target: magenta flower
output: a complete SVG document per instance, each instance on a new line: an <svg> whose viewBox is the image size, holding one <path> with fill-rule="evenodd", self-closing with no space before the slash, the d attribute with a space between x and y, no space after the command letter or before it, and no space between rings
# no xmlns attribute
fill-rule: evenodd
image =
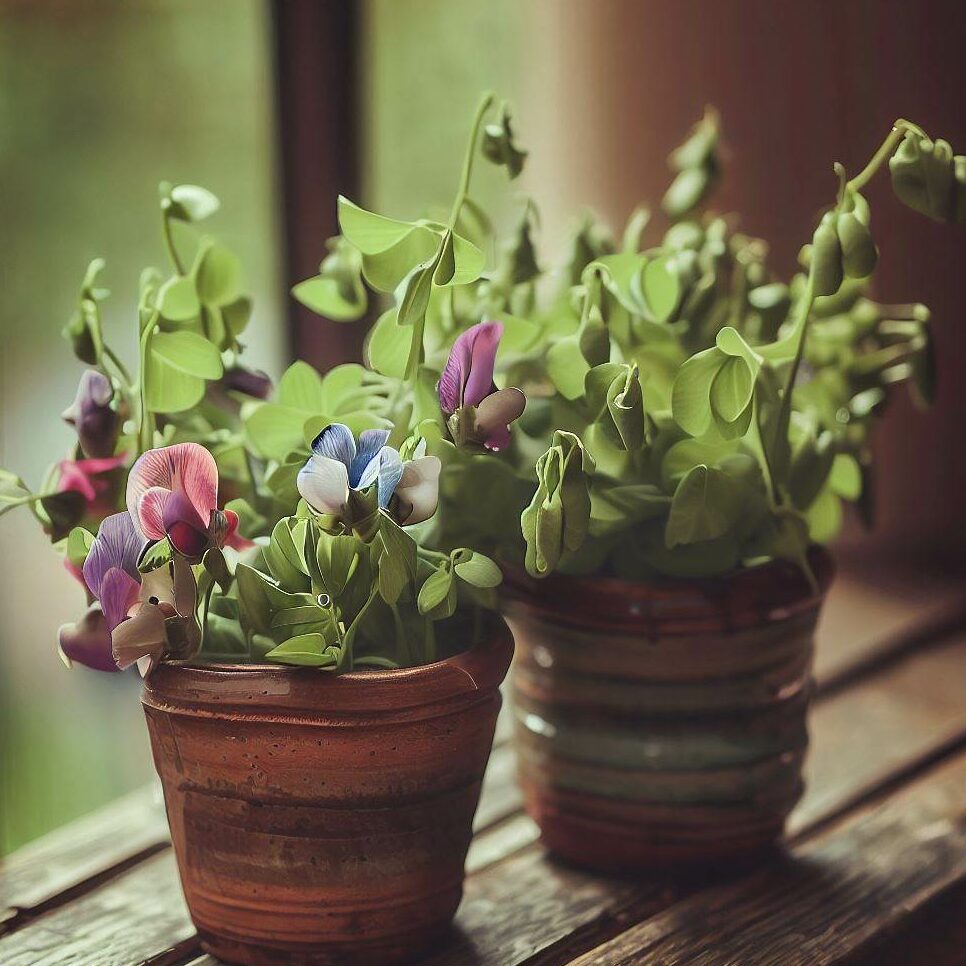
<svg viewBox="0 0 966 966"><path fill-rule="evenodd" d="M87 458L109 457L113 454L121 428L121 414L110 405L115 397L111 381L100 371L88 369L82 375L74 402L62 415L65 421L76 429L81 449Z"/></svg>
<svg viewBox="0 0 966 966"><path fill-rule="evenodd" d="M167 537L178 552L191 559L199 559L209 547L221 548L227 544L240 549L250 544L236 534L238 523L237 514L230 510L219 510L217 506L218 472L215 460L209 451L197 443L187 442L147 451L134 464L128 478L126 498L129 514L142 535L153 541Z"/></svg>
<svg viewBox="0 0 966 966"><path fill-rule="evenodd" d="M526 402L523 392L515 388L496 389L493 379L496 355L504 329L500 322L484 321L461 333L454 344L437 386L441 409L447 417L449 429L457 445L468 442L482 445L495 452L504 449L510 442L510 424L522 415Z"/></svg>

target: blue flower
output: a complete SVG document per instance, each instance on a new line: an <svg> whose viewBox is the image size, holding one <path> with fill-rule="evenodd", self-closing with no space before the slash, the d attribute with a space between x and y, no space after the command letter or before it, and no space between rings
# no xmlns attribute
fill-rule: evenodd
<svg viewBox="0 0 966 966"><path fill-rule="evenodd" d="M312 455L298 474L297 485L300 494L316 512L342 516L352 491L363 491L376 484L379 508L390 512L400 525L409 525L424 521L434 514L438 501L438 481L441 465L438 458L430 456L404 462L396 449L386 445L390 431L374 429L363 431L356 442L348 427L335 422L322 430L312 444Z"/></svg>

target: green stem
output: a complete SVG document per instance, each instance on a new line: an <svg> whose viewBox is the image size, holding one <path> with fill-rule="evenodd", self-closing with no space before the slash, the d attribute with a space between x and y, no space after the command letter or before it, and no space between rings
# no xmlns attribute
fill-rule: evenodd
<svg viewBox="0 0 966 966"><path fill-rule="evenodd" d="M112 351L106 343L103 346L103 352L106 358L111 361L128 390L130 391L133 386L133 381L126 367L113 350Z"/></svg>
<svg viewBox="0 0 966 966"><path fill-rule="evenodd" d="M756 430L758 445L762 455L762 464L767 482L768 490L771 495L773 504L777 506L781 501L780 496L768 450L765 444L759 419L759 407L757 397L754 403L753 420Z"/></svg>
<svg viewBox="0 0 966 966"><path fill-rule="evenodd" d="M41 493L33 493L11 500L4 500L0 507L0 515L18 506L39 502L44 499L58 495L56 491Z"/></svg>
<svg viewBox="0 0 966 966"><path fill-rule="evenodd" d="M476 112L466 153L464 159L459 189L451 213L449 223L450 229L455 228L462 207L468 195L469 188L476 151L476 146L483 118L493 104L494 96L492 92L486 92L480 102Z"/></svg>
<svg viewBox="0 0 966 966"><path fill-rule="evenodd" d="M847 187L853 191L860 191L874 176L882 165L886 162L907 132L911 131L925 138L925 132L917 125L904 119L897 119L890 132L866 166L858 175L849 181Z"/></svg>
<svg viewBox="0 0 966 966"><path fill-rule="evenodd" d="M803 356L807 333L809 315L815 300L813 271L810 270L806 286L799 304L799 314L795 325L798 330L798 340L796 350L781 401L775 432L775 436L772 442L773 447L777 447L780 435L788 432L791 409L793 391ZM780 496L776 488L776 496Z"/></svg>
<svg viewBox="0 0 966 966"><path fill-rule="evenodd" d="M170 219L165 211L162 213L163 235L165 244L172 262L178 275L185 276L185 270L175 247L171 227Z"/></svg>
<svg viewBox="0 0 966 966"><path fill-rule="evenodd" d="M139 393L140 403L140 418L138 438L140 454L152 447L154 429L153 418L148 409L146 397L147 393L147 360L150 347L150 339L157 325L157 313L148 322L141 333L140 344L140 389Z"/></svg>

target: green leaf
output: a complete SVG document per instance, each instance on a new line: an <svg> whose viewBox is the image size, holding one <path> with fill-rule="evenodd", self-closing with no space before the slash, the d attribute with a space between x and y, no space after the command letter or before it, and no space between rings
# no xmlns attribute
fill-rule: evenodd
<svg viewBox="0 0 966 966"><path fill-rule="evenodd" d="M585 377L591 368L581 350L577 335L557 340L548 350L545 362L547 374L561 395L570 400L578 399L583 393Z"/></svg>
<svg viewBox="0 0 966 966"><path fill-rule="evenodd" d="M644 300L653 321L662 323L667 321L673 316L681 296L680 280L677 275L671 268L672 258L659 258L650 261L646 264L640 277Z"/></svg>
<svg viewBox="0 0 966 966"><path fill-rule="evenodd" d="M679 426L691 435L697 437L703 436L711 426L713 419L710 397L712 385L722 365L729 357L715 346L695 354L681 366L675 378L672 390L672 413Z"/></svg>
<svg viewBox="0 0 966 966"><path fill-rule="evenodd" d="M682 480L674 494L665 533L666 546L670 549L678 545L714 539L728 533L740 517L742 504L740 487L724 473L702 464L691 469Z"/></svg>
<svg viewBox="0 0 966 966"><path fill-rule="evenodd" d="M433 611L448 598L452 590L454 577L452 572L448 568L444 567L434 572L425 582L420 589L417 600L418 611L422 614L428 614Z"/></svg>
<svg viewBox="0 0 966 966"><path fill-rule="evenodd" d="M0 469L0 514L22 503L24 497L30 496L30 492L26 487L20 477L6 470Z"/></svg>
<svg viewBox="0 0 966 966"><path fill-rule="evenodd" d="M158 294L158 308L164 319L174 322L185 322L195 320L201 312L201 306L193 279L186 276L172 276L162 286Z"/></svg>
<svg viewBox="0 0 966 966"><path fill-rule="evenodd" d="M367 306L367 300L364 289L360 287L353 300L347 300L336 279L317 276L299 283L291 291L296 300L318 314L335 321L355 321L363 315Z"/></svg>
<svg viewBox="0 0 966 966"><path fill-rule="evenodd" d="M751 404L754 390L754 380L744 359L732 356L723 362L712 381L710 392L710 402L716 413L727 423L732 423L739 418Z"/></svg>
<svg viewBox="0 0 966 966"><path fill-rule="evenodd" d="M81 569L86 560L95 538L94 534L82 527L75 527L68 533L66 555L72 566ZM2 495L0 495L0 505L2 505Z"/></svg>
<svg viewBox="0 0 966 966"><path fill-rule="evenodd" d="M225 305L233 302L241 295L242 273L241 263L235 254L217 243L211 243L201 249L193 272L198 295L203 303L218 306Z"/></svg>
<svg viewBox="0 0 966 966"><path fill-rule="evenodd" d="M440 238L437 233L427 228L417 228L410 233L391 248L378 254L362 256L362 269L364 277L371 287L380 292L392 294L416 266L433 259L440 246Z"/></svg>
<svg viewBox="0 0 966 966"><path fill-rule="evenodd" d="M403 326L416 326L420 328L425 317L432 289L434 271L439 259L432 262L422 264L409 275L405 282L397 312L397 324Z"/></svg>
<svg viewBox="0 0 966 966"><path fill-rule="evenodd" d="M338 199L338 216L341 232L346 239L365 255L379 254L391 248L417 228L413 223L395 220L368 211L356 205L341 194Z"/></svg>
<svg viewBox="0 0 966 966"><path fill-rule="evenodd" d="M200 335L192 331L158 332L150 339L150 355L162 364L192 376L208 380L219 379L223 374L223 366L220 354L216 346Z"/></svg>
<svg viewBox="0 0 966 966"><path fill-rule="evenodd" d="M326 651L327 645L325 639L320 633L310 633L291 638L268 652L265 656L266 660L274 662L300 666L323 668L335 667L337 660L337 655L331 651Z"/></svg>
<svg viewBox="0 0 966 966"><path fill-rule="evenodd" d="M322 394L322 378L316 370L307 363L300 360L292 364L285 372L279 381L276 399L279 405L298 410L305 413L317 412L321 408Z"/></svg>
<svg viewBox="0 0 966 966"><path fill-rule="evenodd" d="M454 564L455 575L465 582L475 587L482 588L490 588L498 586L502 581L502 572L493 560L479 553L471 551L456 551L468 555L461 558Z"/></svg>
<svg viewBox="0 0 966 966"><path fill-rule="evenodd" d="M479 278L485 263L484 253L473 243L455 233L447 233L442 254L433 279L434 283L441 286L455 286L467 284Z"/></svg>
<svg viewBox="0 0 966 966"><path fill-rule="evenodd" d="M391 309L381 315L369 334L366 346L366 356L372 368L384 376L396 379L402 379L405 373L407 360L409 355L413 333L411 328L399 326L396 320L396 309Z"/></svg>
<svg viewBox="0 0 966 966"><path fill-rule="evenodd" d="M855 502L860 496L863 490L861 469L855 458L849 454L841 453L834 457L828 482L830 488L837 496Z"/></svg>
<svg viewBox="0 0 966 966"><path fill-rule="evenodd" d="M145 371L142 375L146 385L145 394L146 405L151 412L170 414L186 411L196 406L204 396L206 387L205 380L170 365L158 354L151 350L146 361Z"/></svg>
<svg viewBox="0 0 966 966"><path fill-rule="evenodd" d="M399 597L403 589L416 576L416 542L398 526L384 513L380 513L379 530L383 548L378 560L378 577L380 594L387 603L394 603Z"/></svg>
<svg viewBox="0 0 966 966"><path fill-rule="evenodd" d="M200 186L188 184L175 185L170 189L169 196L172 203L168 209L170 217L187 222L195 222L203 220L218 211L220 207L220 201L213 193Z"/></svg>

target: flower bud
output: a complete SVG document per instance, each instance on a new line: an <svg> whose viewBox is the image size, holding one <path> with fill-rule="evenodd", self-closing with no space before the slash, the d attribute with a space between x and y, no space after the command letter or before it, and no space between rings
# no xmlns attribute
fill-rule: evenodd
<svg viewBox="0 0 966 966"><path fill-rule="evenodd" d="M816 296L833 296L839 289L843 280L843 250L835 226L833 213L826 213L813 236L810 273L813 284L813 289Z"/></svg>
<svg viewBox="0 0 966 966"><path fill-rule="evenodd" d="M62 415L63 419L76 429L81 449L87 458L101 458L113 455L121 427L121 416L112 405L114 393L110 380L99 370L88 369L82 375L74 402Z"/></svg>
<svg viewBox="0 0 966 966"><path fill-rule="evenodd" d="M909 130L890 161L889 166L895 195L909 207L935 220L943 222L963 221L966 216L966 158L954 155L949 143L940 139L933 141Z"/></svg>

